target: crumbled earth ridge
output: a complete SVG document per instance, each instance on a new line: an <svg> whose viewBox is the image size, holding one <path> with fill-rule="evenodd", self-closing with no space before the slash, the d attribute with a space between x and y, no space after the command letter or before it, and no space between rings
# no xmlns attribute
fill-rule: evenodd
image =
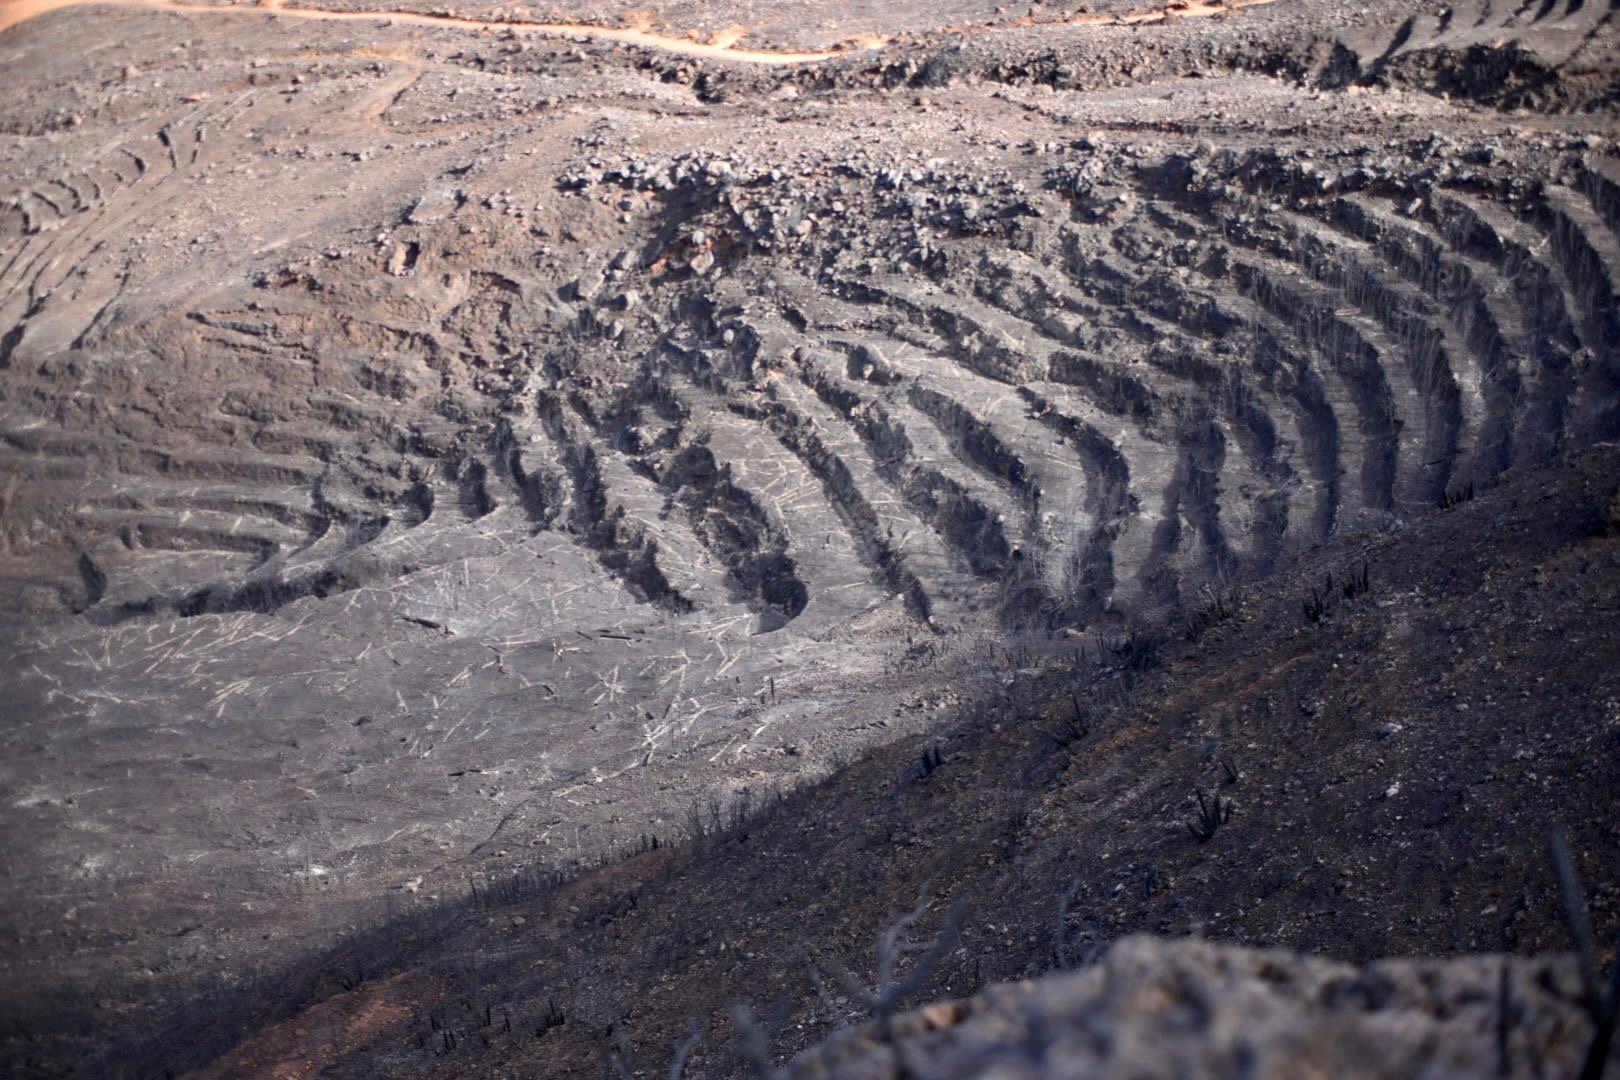
<svg viewBox="0 0 1620 1080"><path fill-rule="evenodd" d="M119 4L0 6L7 97L0 123L0 820L4 1061L24 1071L154 1074L204 1063L257 1030L272 1043L310 1010L372 1003L328 1066L466 1071L425 1001L470 1001L464 957L501 904L649 873L714 874L741 818L836 789L839 821L902 775L948 787L938 743L1002 746L1007 773L976 792L1008 854L1057 843L1031 805L1051 787L1132 798L1028 748L991 739L1095 709L1123 726L1172 722L1207 770L1124 739L1154 805L1082 820L1140 841L1123 895L1161 902L1163 826L1184 843L1193 789L1271 752L1286 802L1320 766L1275 743L1291 724L1321 731L1354 804L1413 781L1351 767L1364 736L1382 763L1418 721L1388 717L1394 690L1303 685L1289 666L1245 715L1173 681L1158 643L1213 624L1207 662L1241 670L1250 653L1422 676L1527 641L1420 703L1459 732L1426 735L1437 821L1462 813L1431 865L1497 889L1486 901L1396 858L1412 815L1353 846L1322 811L1264 865L1274 902L1301 908L1241 940L1313 948L1355 963L1393 952L1565 949L1544 866L1546 829L1564 823L1611 932L1616 834L1595 792L1613 789L1612 552L1601 537L1620 425L1620 186L1613 9L1598 3L1275 3L1145 10L1112 1L1087 7L905 6L840 22L842 5L689 4L622 19L574 9ZM514 1072L596 1070L617 1035L664 1049L689 1016L725 1012L689 987L640 1020L572 954L547 973L576 996L513 984L526 1009L590 1016L511 1051ZM825 901L851 903L863 943L940 873L909 875L880 896L859 859L820 880ZM1331 929L1338 901L1370 872L1451 920ZM935 990L1039 973L1045 928L989 945ZM1415 613L1489 551L1504 611L1435 620ZM1134 930L1184 934L1210 910L1118 910L1084 928L1089 946ZM1512 713L1553 739L1481 746L1507 696L1536 688ZM1050 862L1019 919L1043 927L1074 872ZM932 835L904 801L866 863ZM523 947L562 956L528 911ZM1337 599L1376 546L1368 594ZM809 1010L799 1039L851 1017ZM696 1053L691 1068L723 1076L736 1060ZM1466 771L1491 797L1451 791ZM1417 548L1444 535L1445 566Z"/></svg>
<svg viewBox="0 0 1620 1080"><path fill-rule="evenodd" d="M1480 955L1446 960L1385 960L1360 968L1319 959L1198 942L1131 937L1112 947L1094 967L1033 982L997 985L969 1000L937 1003L897 1019L886 1037L870 1026L852 1029L799 1056L785 1071L789 1080L917 1075L947 1079L991 1076L1013 1080L1093 1076L1272 1077L1335 1075L1390 1078L1573 1075L1579 1071L1592 1030L1579 1005L1580 977L1573 963Z"/></svg>

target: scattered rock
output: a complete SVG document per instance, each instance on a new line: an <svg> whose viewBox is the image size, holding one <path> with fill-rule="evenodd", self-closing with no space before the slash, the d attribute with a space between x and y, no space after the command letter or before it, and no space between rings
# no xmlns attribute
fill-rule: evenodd
<svg viewBox="0 0 1620 1080"><path fill-rule="evenodd" d="M1610 535L1620 535L1620 488L1618 488L1603 502L1600 512L1600 517L1604 530Z"/></svg>
<svg viewBox="0 0 1620 1080"><path fill-rule="evenodd" d="M993 987L966 1001L933 1004L894 1020L894 1042L883 1041L871 1025L841 1032L789 1063L786 1080L898 1076L896 1046L904 1050L905 1074L952 1080L994 1076L999 1080L1046 1080L1055 1075L1213 1078L1335 1076L1398 1080L1414 1077L1537 1077L1578 1072L1592 1030L1580 1003L1580 981L1573 958L1466 957L1452 960L1385 960L1361 968L1291 953L1253 950L1196 941L1133 937L1115 944L1092 969ZM1505 1029L1500 1016L1504 999L1513 1013Z"/></svg>

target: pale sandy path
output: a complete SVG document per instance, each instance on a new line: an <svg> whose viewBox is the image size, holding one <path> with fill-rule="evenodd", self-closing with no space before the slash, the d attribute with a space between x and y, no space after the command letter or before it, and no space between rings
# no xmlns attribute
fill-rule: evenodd
<svg viewBox="0 0 1620 1080"><path fill-rule="evenodd" d="M738 46L747 29L734 26L706 43L637 27L613 27L583 24L478 19L400 11L353 11L284 6L284 0L269 0L257 5L187 3L182 0L0 0L0 33L20 23L58 9L80 6L120 7L231 17L274 17L321 21L388 24L452 29L475 32L504 31L547 37L585 36L594 39L651 48L682 55L768 65L789 65L818 62L888 45L892 38L870 35L852 39L837 48L813 51L759 50ZM1270 3L1275 0L1174 0L1168 5L1121 15L1087 15L1046 20L1023 18L1010 25L1116 25L1224 15L1238 8Z"/></svg>

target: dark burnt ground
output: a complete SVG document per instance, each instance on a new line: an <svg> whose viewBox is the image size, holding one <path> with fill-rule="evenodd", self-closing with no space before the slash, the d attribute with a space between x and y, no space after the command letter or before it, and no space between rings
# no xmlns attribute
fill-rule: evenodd
<svg viewBox="0 0 1620 1080"><path fill-rule="evenodd" d="M1005 691L975 705L947 735L882 748L744 827L681 848L647 854L559 889L471 903L403 975L379 975L255 1036L205 1074L336 1076L610 1076L606 1055L616 1050L650 1076L667 1070L671 1043L694 1019L709 1026L686 1075L740 1075L726 1006L744 1000L770 1019L778 1060L860 1014L840 989L819 996L810 957L870 977L877 935L924 894L938 899L913 936L926 941L957 896L970 904L959 944L919 1001L1053 970L1059 900L1072 888L1065 935L1072 960L1135 931L1298 950L1358 962L1384 956L1490 951L1526 954L1570 947L1546 844L1553 826L1566 827L1602 942L1620 930L1620 838L1612 796L1620 770L1620 644L1612 625L1620 599L1620 537L1605 533L1600 508L1615 490L1620 450L1608 443L1551 468L1509 475L1499 487L1389 533L1354 537L1316 551L1244 595L1238 615L1189 638L1179 623L1139 673L1111 655L1106 664L1013 656ZM1205 843L1190 835L1198 790L1231 802L1230 819ZM1330 572L1338 591L1319 623L1303 611ZM330 989L366 961L349 953L325 961ZM1061 746L1078 699L1090 733ZM1342 584L1365 565L1369 590L1345 602Z"/></svg>

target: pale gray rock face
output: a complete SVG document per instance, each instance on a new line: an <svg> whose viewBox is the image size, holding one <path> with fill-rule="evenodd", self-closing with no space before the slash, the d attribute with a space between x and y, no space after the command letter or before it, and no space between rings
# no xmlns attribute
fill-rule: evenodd
<svg viewBox="0 0 1620 1080"><path fill-rule="evenodd" d="M1579 1071L1592 1031L1580 1004L1580 977L1574 959L1476 956L1445 960L1384 960L1362 968L1284 952L1253 950L1189 940L1132 937L1115 944L1093 967L1029 982L999 985L965 1001L935 1003L895 1019L892 1040L881 1039L875 1024L841 1033L795 1059L785 1071L789 1079L929 1077L933 1080L1056 1080L1102 1077L1262 1078L1357 1077L1372 1080L1567 1076Z"/></svg>

